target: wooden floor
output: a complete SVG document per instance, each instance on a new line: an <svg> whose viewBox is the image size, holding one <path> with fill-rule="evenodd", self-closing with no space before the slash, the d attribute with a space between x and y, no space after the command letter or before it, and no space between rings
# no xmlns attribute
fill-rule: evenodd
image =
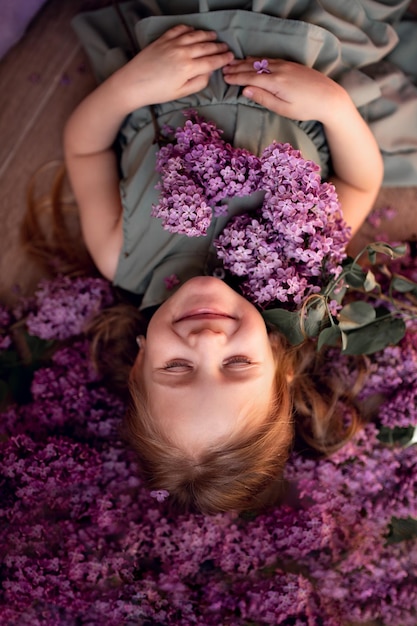
<svg viewBox="0 0 417 626"><path fill-rule="evenodd" d="M31 24L25 36L0 62L0 294L0 301L13 302L16 285L26 293L30 292L39 276L39 270L23 255L19 242L19 229L26 204L25 196L28 183L31 177L41 166L50 161L62 159L61 136L65 121L78 102L94 87L94 80L86 57L71 28L70 21L76 13L108 4L105 0L49 0ZM391 205L399 209L399 216L389 225L382 224L382 231L389 228L396 239L417 238L417 218L415 230L403 227L417 211L417 188L383 190L375 206ZM371 227L366 224L358 238L358 242L374 239Z"/></svg>
<svg viewBox="0 0 417 626"><path fill-rule="evenodd" d="M82 0L49 0L35 18L24 37L0 62L0 229L0 297L2 301L13 301L14 286L19 285L24 292L29 292L39 274L37 268L22 253L19 241L19 228L26 205L26 189L31 176L43 165L54 160L62 160L61 136L65 121L76 105L95 85L86 57L70 25L71 18L80 11L101 6L105 3Z"/></svg>

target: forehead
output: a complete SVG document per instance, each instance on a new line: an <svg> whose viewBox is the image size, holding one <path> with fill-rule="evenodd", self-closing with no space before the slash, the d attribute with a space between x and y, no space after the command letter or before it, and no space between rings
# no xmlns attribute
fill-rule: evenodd
<svg viewBox="0 0 417 626"><path fill-rule="evenodd" d="M249 379L230 382L215 383L211 381L203 381L186 385L167 386L151 380L146 382L149 407L153 419L158 423L173 442L191 452L195 452L222 440L226 440L242 429L256 428L265 420L270 410L273 394L273 378L269 373Z"/></svg>

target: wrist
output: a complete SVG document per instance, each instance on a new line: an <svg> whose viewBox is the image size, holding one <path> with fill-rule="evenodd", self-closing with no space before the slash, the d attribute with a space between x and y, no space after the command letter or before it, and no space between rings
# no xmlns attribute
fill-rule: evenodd
<svg viewBox="0 0 417 626"><path fill-rule="evenodd" d="M128 63L119 70L108 79L109 83L109 89L111 92L115 108L125 116L137 109L151 104L155 104L155 100L151 96L151 88L146 79L141 76L140 68L135 68L134 75L132 72L133 68Z"/></svg>
<svg viewBox="0 0 417 626"><path fill-rule="evenodd" d="M353 102L345 89L336 83L332 84L332 91L326 99L327 104L322 113L320 121L326 130L330 130L339 128L341 124L346 124L346 120L353 115L357 116L358 112Z"/></svg>

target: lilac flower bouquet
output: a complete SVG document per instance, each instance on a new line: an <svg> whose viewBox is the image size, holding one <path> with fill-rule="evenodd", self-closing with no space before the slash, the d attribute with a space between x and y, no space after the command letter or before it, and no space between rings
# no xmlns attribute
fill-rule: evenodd
<svg viewBox="0 0 417 626"><path fill-rule="evenodd" d="M339 626L352 623L413 626L417 623L417 446L381 438L381 429L410 428L417 422L416 401L410 401L417 382L417 327L410 322L405 337L396 345L370 357L372 372L362 393L364 399L378 395L384 398L378 416L354 440L329 459L313 460L294 454L285 472L298 499L252 518L231 513L212 516L176 514L171 508L169 494L148 491L131 455L117 435L125 405L104 387L90 361L88 342L82 331L92 312L110 304L111 288L103 279L59 279L42 283L34 299L10 311L3 307L0 312L2 344L0 366L12 362L16 324L23 324L22 312L30 318L30 332L49 342L65 335L65 345L56 344L55 352L34 369L29 399L4 405L0 418L0 548L1 560L0 623L9 626L65 626L79 624L117 626L135 624L163 624L167 626L278 625ZM346 368L344 355L337 351L328 366ZM71 325L55 311L65 311Z"/></svg>
<svg viewBox="0 0 417 626"><path fill-rule="evenodd" d="M302 158L301 153L289 144L274 143L267 147L259 158L244 149L234 148L222 139L220 130L211 122L206 122L191 110L184 126L176 129L173 141L162 147L158 153L157 170L161 174L159 204L153 208L153 216L160 218L166 230L191 236L206 235L213 216L227 214L227 204L222 203L229 198L246 196L258 191L264 191L263 205L255 212L232 218L214 244L219 258L223 260L224 267L232 274L241 278L241 290L252 302L264 306L274 302L299 305L307 295L318 292L325 281L341 272L341 263L346 257L344 250L349 236L349 230L343 220L334 186L320 180L319 165Z"/></svg>
<svg viewBox="0 0 417 626"><path fill-rule="evenodd" d="M339 345L345 354L371 354L401 340L405 333L405 320L416 316L417 310L413 303L403 302L417 294L415 278L395 274L385 265L382 271L379 256L384 255L396 260L406 254L406 245L392 246L383 242L370 243L354 260L346 258L345 249L349 236L349 230L344 222L334 186L321 180L318 165L305 159L288 144L273 143L265 149L259 158L246 150L234 148L223 140L215 124L205 121L193 111L189 111L184 127L166 130L175 136L158 152L157 169L161 177L158 187L161 192L158 205L153 207L152 215L161 218L164 229L189 236L205 235L214 216L227 215L227 198L242 197L258 191L264 191L262 206L247 214L231 217L213 245L226 270L237 279L239 288L249 300L262 309L265 320L273 324L294 344L300 344L306 337L317 338L318 350L327 345ZM366 254L372 266L378 258L377 268L365 271L359 263L360 257Z"/></svg>

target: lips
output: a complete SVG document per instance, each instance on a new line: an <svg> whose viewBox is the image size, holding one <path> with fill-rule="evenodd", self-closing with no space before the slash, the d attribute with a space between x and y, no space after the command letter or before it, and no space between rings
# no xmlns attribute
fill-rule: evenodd
<svg viewBox="0 0 417 626"><path fill-rule="evenodd" d="M178 322L190 319L192 320L213 319L223 318L230 319L235 319L234 317L226 313L214 309L204 308L198 308L187 312L180 317L174 322Z"/></svg>

